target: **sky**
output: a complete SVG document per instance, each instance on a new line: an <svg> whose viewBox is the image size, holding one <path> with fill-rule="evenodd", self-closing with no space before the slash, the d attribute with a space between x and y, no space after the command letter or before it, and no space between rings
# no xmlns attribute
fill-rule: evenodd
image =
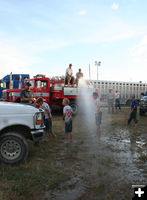
<svg viewBox="0 0 147 200"><path fill-rule="evenodd" d="M147 0L141 0L60 0L0 0L0 78L9 73L28 73L32 76L39 74L44 74L49 77L65 75L65 71L69 64L72 63L74 75L80 67L84 74L85 78L89 78L89 66L90 64L91 78L97 80L97 67L98 69L98 80L128 81L135 82L141 81L147 82L147 14L146 10L147 6ZM95 64L95 61L102 63L98 68Z"/></svg>

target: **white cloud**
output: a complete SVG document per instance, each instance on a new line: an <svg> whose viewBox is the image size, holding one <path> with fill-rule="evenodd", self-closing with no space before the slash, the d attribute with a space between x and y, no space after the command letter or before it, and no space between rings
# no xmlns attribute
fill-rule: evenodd
<svg viewBox="0 0 147 200"><path fill-rule="evenodd" d="M119 8L119 4L117 3L113 3L111 8L114 10L117 10Z"/></svg>
<svg viewBox="0 0 147 200"><path fill-rule="evenodd" d="M0 57L1 75L0 79L1 78L5 75L11 73L9 72L16 73L31 73L31 70L29 69L34 61L31 57L26 55L25 52L23 52L21 48L14 46L5 44L1 42L0 43Z"/></svg>
<svg viewBox="0 0 147 200"><path fill-rule="evenodd" d="M140 42L135 46L131 49L130 50L130 54L132 58L134 61L134 62L147 63L147 55L146 57L147 53L147 35L144 35L144 36Z"/></svg>
<svg viewBox="0 0 147 200"><path fill-rule="evenodd" d="M78 14L81 15L86 15L87 11L86 13L86 10L81 10L81 12L80 10Z"/></svg>
<svg viewBox="0 0 147 200"><path fill-rule="evenodd" d="M101 32L100 29L96 27L95 30L95 31L88 30L88 33L82 36L84 37L80 38L79 43L81 42L84 43L98 43L109 42L114 41L127 39L134 38L143 34L145 30L137 29L128 25L124 23L121 20L117 19L119 20L114 20L110 22L112 23L106 24L106 26L101 28Z"/></svg>

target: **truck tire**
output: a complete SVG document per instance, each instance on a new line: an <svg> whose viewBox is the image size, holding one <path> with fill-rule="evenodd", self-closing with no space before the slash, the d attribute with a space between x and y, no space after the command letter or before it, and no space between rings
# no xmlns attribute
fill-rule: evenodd
<svg viewBox="0 0 147 200"><path fill-rule="evenodd" d="M70 105L72 109L74 115L76 115L78 112L78 107L77 103L73 102L71 102Z"/></svg>
<svg viewBox="0 0 147 200"><path fill-rule="evenodd" d="M8 132L3 134L0 136L0 160L5 163L8 164L13 164L18 163L22 161L27 157L29 149L28 146L27 142L24 136L18 133L12 132Z"/></svg>

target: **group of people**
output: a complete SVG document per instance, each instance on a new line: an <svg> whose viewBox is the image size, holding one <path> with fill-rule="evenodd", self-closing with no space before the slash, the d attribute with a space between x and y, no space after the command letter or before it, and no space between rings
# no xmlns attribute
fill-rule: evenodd
<svg viewBox="0 0 147 200"><path fill-rule="evenodd" d="M97 129L97 135L100 135L100 130L102 118L102 114L101 105L98 93L94 92L93 95L93 97L95 101L95 117ZM112 108L112 112L114 112L114 108L113 103L114 105L114 98L115 100L115 105L116 111L118 106L120 110L121 109L120 106L120 95L118 91L113 95L111 88L109 91L108 98L108 113L110 113L110 105ZM128 121L128 125L130 124L133 119L134 121L135 125L136 124L138 123L137 116L137 106L138 104L136 98L135 100L135 95L132 95L131 110L130 115Z"/></svg>
<svg viewBox="0 0 147 200"><path fill-rule="evenodd" d="M45 127L45 131L48 135L50 138L50 136L54 138L56 137L54 133L53 135L52 128L52 117L51 110L49 105L43 101L43 98L41 98L35 99L31 90L31 84L28 82L26 82L25 87L25 89L21 92L20 97L22 103L30 104L34 103L35 106L44 110L44 115L43 115ZM72 140L72 117L73 113L72 109L69 104L69 99L65 98L62 102L63 108L63 120L65 120L65 131L67 138L67 143L70 143ZM97 131L98 133L100 131L100 127L102 115L100 104L100 101L98 97L98 93L93 93L93 98L95 102L95 108L96 110L95 115L96 119Z"/></svg>
<svg viewBox="0 0 147 200"><path fill-rule="evenodd" d="M118 107L120 111L121 110L120 103L120 94L118 90L116 90L114 94L113 89L109 89L108 96L107 94L108 108L108 112L109 114L111 109L113 114L114 110L114 103L115 105L115 106L116 111Z"/></svg>
<svg viewBox="0 0 147 200"><path fill-rule="evenodd" d="M31 84L28 82L26 82L25 85L25 89L22 91L21 92L20 97L21 103L26 104L34 104L35 107L40 108L44 110L43 117L45 128L46 135L47 133L49 137L56 138L56 136L52 131L52 116L50 107L47 103L43 101L43 98L37 98L39 99L34 98L33 92L31 90ZM64 106L63 111L63 118L65 121L65 132L67 135L67 142L68 142L72 141L72 113L73 115L72 109L69 105L69 99L65 98L64 100L63 98L62 105Z"/></svg>
<svg viewBox="0 0 147 200"><path fill-rule="evenodd" d="M76 80L75 77L73 75L72 64L69 64L69 66L66 70L65 81L65 85L70 86L70 85L73 86L76 84L77 87L79 83L79 81L82 77L83 79L83 74L81 68L79 68L79 70L76 74Z"/></svg>
<svg viewBox="0 0 147 200"><path fill-rule="evenodd" d="M43 117L45 126L45 132L49 134L48 135L53 137L53 138L57 137L53 134L52 129L52 119L51 110L49 105L43 101L43 98L37 98L39 99L34 98L34 95L31 89L31 84L28 82L26 82L25 85L25 89L21 91L20 97L21 103L26 104L34 104L35 107L43 109L44 111Z"/></svg>
<svg viewBox="0 0 147 200"><path fill-rule="evenodd" d="M48 133L49 137L52 136L53 138L57 137L53 134L52 129L52 119L51 110L48 104L43 101L43 98L41 98L35 99L32 91L31 90L31 84L28 82L26 82L25 87L25 89L21 92L20 97L22 103L32 104L33 103L38 108L42 108L44 111L44 115L43 115L45 127L45 132ZM73 112L72 109L69 104L69 99L65 98L62 102L63 107L63 118L65 121L65 132L67 136L67 141L68 143L72 141L72 116ZM100 129L102 118L102 113L100 100L99 95L96 91L95 93L94 91L93 96L95 107L95 118L97 129L97 134L100 135ZM108 98L108 112L110 112L110 106L112 109L112 113L114 110L114 98L115 100L115 108L119 107L119 109L121 109L120 104L120 94L117 90L114 95L112 89L109 89ZM138 122L137 117L137 100L135 99L135 95L132 96L131 112L130 116L128 120L128 123L129 125L133 118L135 124Z"/></svg>
<svg viewBox="0 0 147 200"><path fill-rule="evenodd" d="M112 89L109 89L108 98L108 113L110 113L111 108L112 110L112 114L114 111L114 102L115 104L115 105L116 111L118 107L120 111L121 110L120 103L120 94L118 90L116 90L115 94L114 94ZM135 95L132 95L131 110L131 111L128 121L128 126L133 119L136 125L138 123L137 116L137 103L138 105L136 98L135 100Z"/></svg>

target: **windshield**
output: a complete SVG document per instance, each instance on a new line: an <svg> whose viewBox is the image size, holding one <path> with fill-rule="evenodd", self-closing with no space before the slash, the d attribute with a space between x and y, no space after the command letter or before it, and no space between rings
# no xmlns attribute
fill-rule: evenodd
<svg viewBox="0 0 147 200"><path fill-rule="evenodd" d="M47 80L36 80L35 82L35 86L36 88L40 88L47 89Z"/></svg>
<svg viewBox="0 0 147 200"><path fill-rule="evenodd" d="M31 88L35 87L34 86L34 80L30 80L29 83L31 84Z"/></svg>
<svg viewBox="0 0 147 200"><path fill-rule="evenodd" d="M31 88L34 88L34 80L28 80L30 81L26 80L24 84L24 86L26 82L29 82L31 84Z"/></svg>

